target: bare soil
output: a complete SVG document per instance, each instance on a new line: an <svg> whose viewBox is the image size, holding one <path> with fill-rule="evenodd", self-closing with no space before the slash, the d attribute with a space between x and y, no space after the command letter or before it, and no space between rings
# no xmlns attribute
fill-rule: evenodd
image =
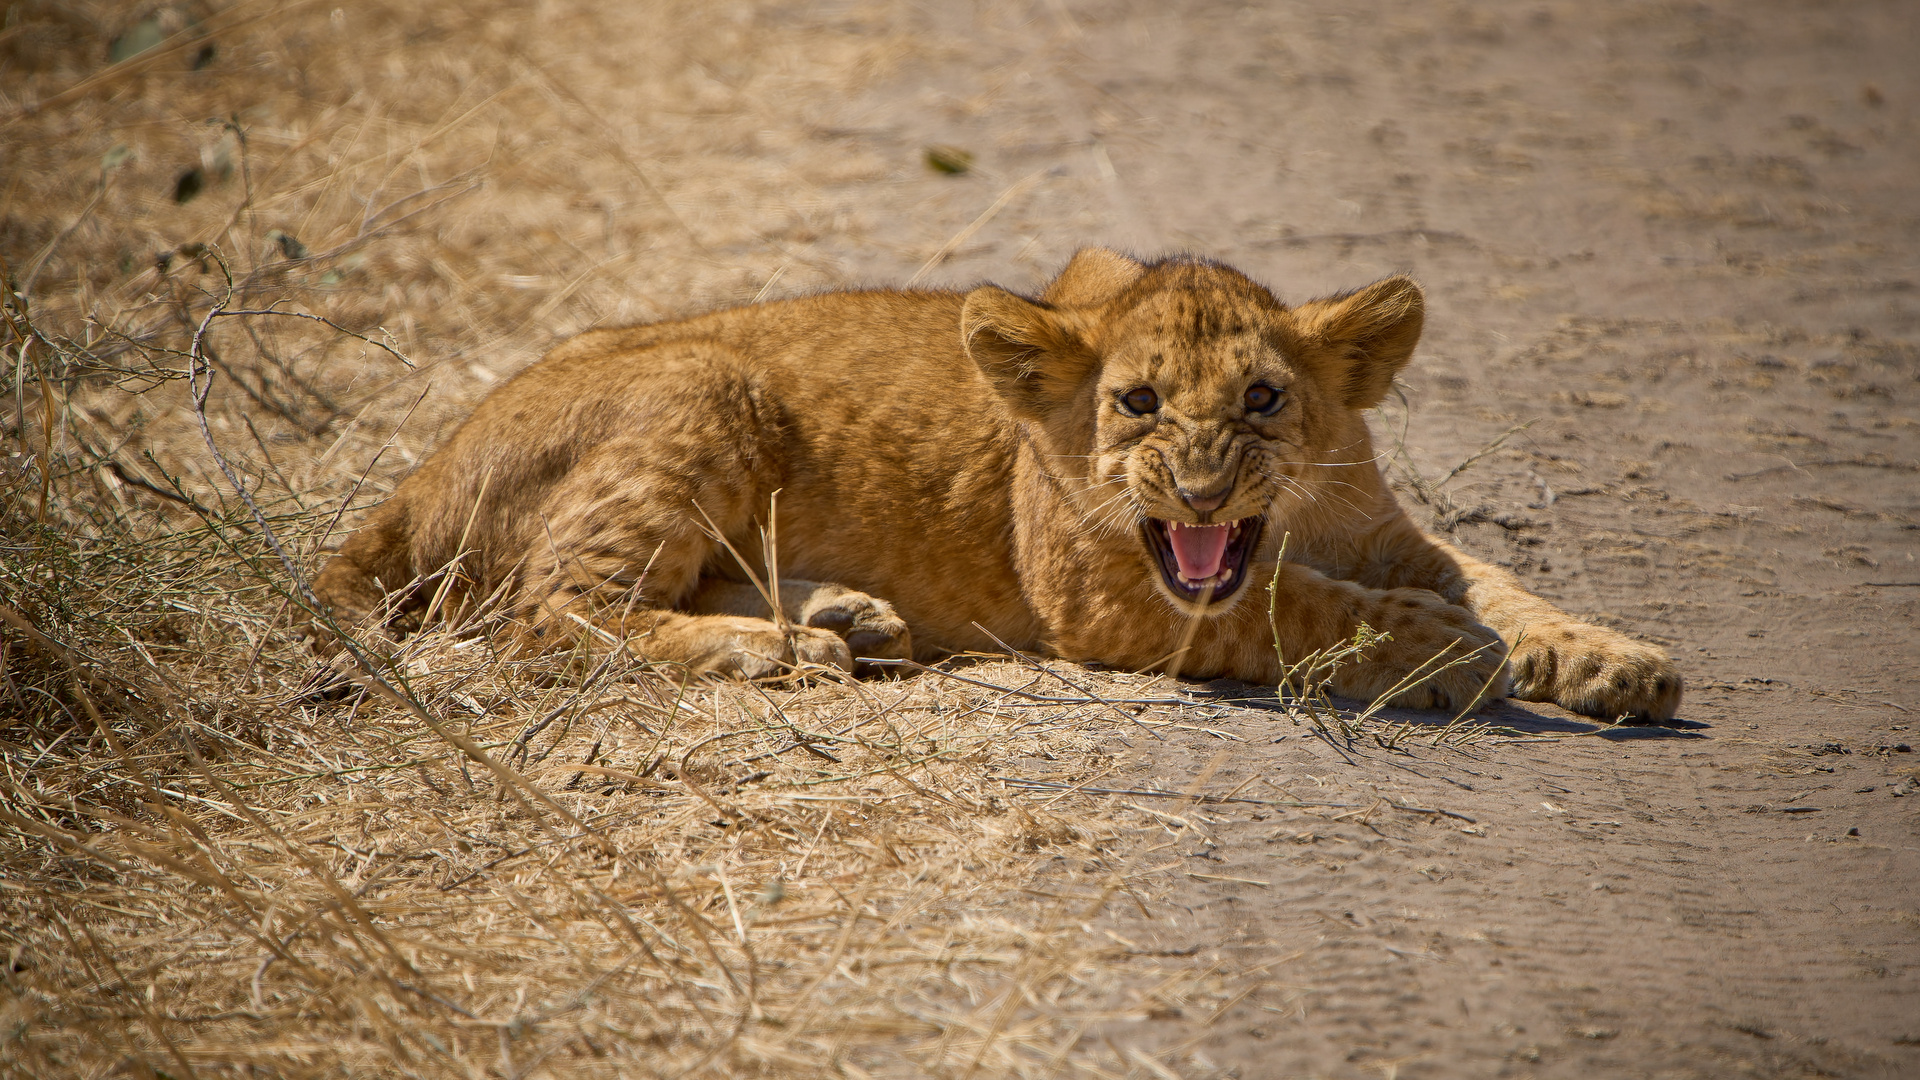
<svg viewBox="0 0 1920 1080"><path fill-rule="evenodd" d="M1549 706L1508 702L1478 715L1499 729L1462 742L1433 738L1449 717L1389 711L1356 739L1303 724L1264 688L1209 684L1188 727L1102 727L1064 751L1032 738L966 760L1003 798L1138 825L1132 847L1042 849L999 917L1103 942L1115 1004L1066 1013L1055 999L927 974L911 1030L869 1028L774 1052L772 1031L672 1060L729 1073L1307 1077L1920 1076L1920 518L1920 15L1910 3L1244 3L1039 0L1031 3L518 9L229 9L213 66L115 83L6 120L0 248L17 277L42 260L49 318L103 310L165 313L192 253L154 273L152 254L242 231L264 251L269 224L338 259L288 295L416 356L411 374L369 349L298 354L322 394L267 380L218 398L226 438L316 501L378 495L491 385L570 332L755 298L870 283L1038 285L1080 245L1209 255L1299 300L1410 270L1428 289L1428 337L1378 425L1406 501L1462 546L1506 565L1564 608L1670 648L1689 682L1675 727L1605 729ZM161 1051L214 1029L123 1010L105 974L52 975L60 941L21 896L88 896L95 885L50 857L0 897L18 976L6 1012L92 1050L7 1050L84 1075L250 1069L241 1030L198 1058ZM176 389L165 405L88 413L102 445L122 438L114 497L131 506L169 470L205 500L220 488ZM0 109L24 110L99 68L107 41L141 14L102 6L87 29L37 13L0 37L17 80ZM793 989L849 1002L874 970L838 967L864 899L902 865L876 856L808 894L855 911L793 957ZM600 1047L514 1054L504 1018L466 1072L584 1074ZM280 701L301 675L296 642L268 635L251 648L253 702ZM704 839L682 850L717 925L742 925L723 857ZM438 989L481 1018L517 1016L526 998L445 977ZM1020 1009L1051 1018L1013 1059L986 1051ZM487 894L501 912L547 910L530 877ZM248 175L218 123L254 105ZM121 144L138 151L91 209L102 156ZM786 868L833 818L795 818ZM343 709L286 720L309 734L352 727ZM24 389L11 433L31 452L39 416ZM964 897L966 855L936 878L903 876ZM198 165L211 194L178 203L180 170ZM679 829L706 829L707 807L684 791ZM971 155L962 173L927 167L936 145ZM442 1067L375 1055L360 1067L386 1073ZM1076 930L1067 898L1100 899ZM272 1068L333 1059L311 1046ZM965 1005L950 1031L931 1002Z"/></svg>

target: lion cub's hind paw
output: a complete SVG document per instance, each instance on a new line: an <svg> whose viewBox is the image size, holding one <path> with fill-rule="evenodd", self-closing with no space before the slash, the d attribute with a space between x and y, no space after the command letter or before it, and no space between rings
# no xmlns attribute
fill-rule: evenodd
<svg viewBox="0 0 1920 1080"><path fill-rule="evenodd" d="M768 620L720 617L712 617L704 631L710 635L699 652L705 654L687 666L694 672L748 680L787 679L805 673L808 668L832 668L851 672L853 658L844 640L829 631L794 626L784 633Z"/></svg>
<svg viewBox="0 0 1920 1080"><path fill-rule="evenodd" d="M810 597L801 614L801 621L809 627L829 631L842 637L853 658L906 659L912 656L911 635L905 622L886 601L852 590L823 588ZM858 665L859 673L866 674L873 665Z"/></svg>
<svg viewBox="0 0 1920 1080"><path fill-rule="evenodd" d="M1675 664L1663 651L1602 627L1577 623L1535 631L1539 637L1523 639L1513 659L1513 696L1527 700L1550 701L1573 712L1603 720L1661 724L1673 719L1682 698L1683 682Z"/></svg>

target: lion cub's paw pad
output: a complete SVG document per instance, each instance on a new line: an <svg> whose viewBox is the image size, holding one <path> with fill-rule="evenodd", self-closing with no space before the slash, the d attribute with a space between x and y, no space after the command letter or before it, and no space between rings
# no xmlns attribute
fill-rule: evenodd
<svg viewBox="0 0 1920 1080"><path fill-rule="evenodd" d="M908 658L912 655L911 638L907 625L887 602L863 593L845 591L829 596L817 597L802 614L802 620L807 626L835 633L843 638L852 656L888 659Z"/></svg>
<svg viewBox="0 0 1920 1080"><path fill-rule="evenodd" d="M835 668L845 671L853 669L853 655L847 643L830 631L795 628L792 633L792 655L799 664Z"/></svg>

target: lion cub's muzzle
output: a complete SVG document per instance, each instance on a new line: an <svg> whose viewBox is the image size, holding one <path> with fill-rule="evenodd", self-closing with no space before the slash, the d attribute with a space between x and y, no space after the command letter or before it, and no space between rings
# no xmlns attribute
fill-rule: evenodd
<svg viewBox="0 0 1920 1080"><path fill-rule="evenodd" d="M1195 525L1146 517L1142 525L1143 536L1167 587L1176 597L1196 603L1211 589L1210 604L1232 597L1246 582L1250 559L1257 546L1265 524L1265 517L1252 516L1221 524Z"/></svg>

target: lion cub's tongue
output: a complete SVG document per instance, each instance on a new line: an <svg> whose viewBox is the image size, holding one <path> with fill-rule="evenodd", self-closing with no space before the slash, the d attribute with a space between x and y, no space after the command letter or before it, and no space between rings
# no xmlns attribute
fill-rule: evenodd
<svg viewBox="0 0 1920 1080"><path fill-rule="evenodd" d="M1191 526L1169 521L1167 532L1181 575L1189 581L1203 581L1211 578L1219 572L1231 529L1229 525Z"/></svg>

